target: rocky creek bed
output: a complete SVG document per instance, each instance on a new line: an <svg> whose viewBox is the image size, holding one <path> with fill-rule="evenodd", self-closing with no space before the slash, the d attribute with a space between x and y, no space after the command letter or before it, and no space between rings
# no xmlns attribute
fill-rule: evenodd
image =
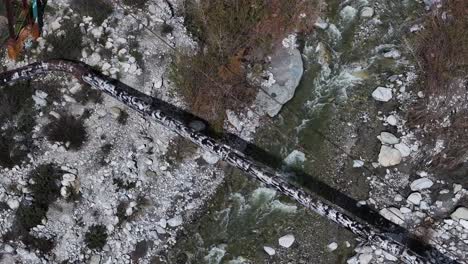
<svg viewBox="0 0 468 264"><path fill-rule="evenodd" d="M124 108L111 98L95 96L95 100L82 100L90 97L75 80L59 76L23 85L28 97L33 119L31 126L19 126L24 110L14 112L16 118L2 124L2 140L9 139L32 150L26 155L19 155L0 171L0 208L1 262L46 263L78 262L98 263L384 263L397 261L395 257L375 247L356 240L353 235L318 216L311 214L290 200L228 168L215 157L192 146L161 127ZM328 1L314 33L302 39L293 34L283 40L281 48L272 56L270 69L259 85L269 96L259 92L252 106L242 111L227 111L225 129L267 150L267 155L248 149L254 156L290 174L290 179L313 191L317 178L336 190L322 190L324 195L346 194L361 204L370 205L391 221L410 229L451 258L466 259L468 232L465 192L466 180L434 173L419 163L422 143L405 124L405 111L410 103L423 97L416 85L418 71L407 39L420 28L417 22L430 2L409 1ZM183 25L183 18L172 14L180 1L164 1L127 5L112 5L80 9L87 2L61 0L51 3L44 35L17 64L2 58L3 69L11 69L42 58L61 57L81 60L145 93L184 107L167 77L172 49L154 37L145 27L164 33L164 40L177 49L193 49L197 44L188 35ZM69 115L82 122L87 132L86 141L74 150L71 141L55 142L45 132L49 124ZM39 180L44 171L52 174L50 205L33 203ZM8 136L14 126L26 129L24 135ZM36 220L31 223L23 221L24 212L32 212ZM50 163L57 167L40 167ZM166 33L168 24L173 30Z"/></svg>

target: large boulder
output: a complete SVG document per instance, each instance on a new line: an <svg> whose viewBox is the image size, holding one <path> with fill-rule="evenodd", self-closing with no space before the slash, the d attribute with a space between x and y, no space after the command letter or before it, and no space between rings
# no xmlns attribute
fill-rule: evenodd
<svg viewBox="0 0 468 264"><path fill-rule="evenodd" d="M401 162L402 156L400 152L397 149L384 145L381 148L378 159L378 163L382 166L384 167L388 167L397 165Z"/></svg>
<svg viewBox="0 0 468 264"><path fill-rule="evenodd" d="M267 114L271 117L277 116L284 104L293 98L296 89L303 75L303 63L300 51L296 48L280 48L272 55L270 72L272 73L275 83L267 87L264 87L265 92L261 91L258 94L256 99L259 106L264 109ZM264 93L268 93L268 95Z"/></svg>

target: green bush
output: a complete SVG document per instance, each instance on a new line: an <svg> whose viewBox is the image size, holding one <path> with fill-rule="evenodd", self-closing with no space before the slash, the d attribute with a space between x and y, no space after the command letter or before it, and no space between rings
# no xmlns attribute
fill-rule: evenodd
<svg viewBox="0 0 468 264"><path fill-rule="evenodd" d="M104 225L94 225L90 227L88 231L85 235L85 242L87 245L87 247L93 250L101 250L107 242L107 238L108 236L106 228Z"/></svg>
<svg viewBox="0 0 468 264"><path fill-rule="evenodd" d="M44 132L48 140L52 142L60 142L64 144L68 142L69 144L69 149L76 150L80 149L84 143L87 139L87 133L84 124L83 120L80 118L76 118L70 115L66 114L60 117L59 119L52 121L44 127Z"/></svg>

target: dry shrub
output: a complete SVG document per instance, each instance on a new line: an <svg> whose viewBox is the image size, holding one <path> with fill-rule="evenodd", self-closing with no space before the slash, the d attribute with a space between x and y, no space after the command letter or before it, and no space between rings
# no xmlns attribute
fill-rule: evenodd
<svg viewBox="0 0 468 264"><path fill-rule="evenodd" d="M432 160L432 165L443 169L454 169L464 161L468 153L468 139L466 135L468 131L468 111L466 98L468 74L468 2L463 0L446 0L442 8L433 10L427 17L424 24L424 30L418 35L416 49L421 67L421 89L426 97L417 101L410 110L408 115L409 125L423 128L424 143L430 146L434 146L437 140L444 141L444 150L433 156L434 153L428 153L427 161Z"/></svg>
<svg viewBox="0 0 468 264"><path fill-rule="evenodd" d="M185 22L187 28L200 44L200 48L197 53L180 55L175 59L172 69L171 78L191 107L193 112L211 122L222 126L225 109L237 109L240 101L248 104L255 96L255 89L250 88L246 78L246 66L258 63L263 63L264 57L273 50L278 43L291 32L309 32L312 28L318 6L317 2L308 0L289 1L277 0L209 0L203 1L185 0Z"/></svg>

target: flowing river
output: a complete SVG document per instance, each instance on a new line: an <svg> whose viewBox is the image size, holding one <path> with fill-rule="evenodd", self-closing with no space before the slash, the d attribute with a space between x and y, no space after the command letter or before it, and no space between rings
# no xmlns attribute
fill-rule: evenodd
<svg viewBox="0 0 468 264"><path fill-rule="evenodd" d="M352 167L353 160L342 152L360 153L376 161L379 145L374 135L381 127L374 101L370 95L374 89L392 76L414 69L410 33L410 29L425 11L424 3L415 0L387 1L380 0L342 1L329 1L313 34L300 40L305 70L302 79L293 99L284 106L280 114L273 119L274 124L267 123L257 131L255 144L267 150L273 157L262 157L265 161L276 164L287 157L288 166L279 167L290 173L292 179L307 188L314 188L314 179L320 179L340 192L359 200L367 200L369 191L366 175ZM354 254L355 237L347 231L316 215L307 212L290 200L232 170L228 172L225 182L196 222L188 226L169 256L172 263L343 263ZM296 239L290 248L281 247L278 243L279 238L290 233ZM264 246L274 248L275 254L271 256L265 252ZM338 247L332 252L327 246L335 241ZM361 128L362 121L368 124Z"/></svg>

